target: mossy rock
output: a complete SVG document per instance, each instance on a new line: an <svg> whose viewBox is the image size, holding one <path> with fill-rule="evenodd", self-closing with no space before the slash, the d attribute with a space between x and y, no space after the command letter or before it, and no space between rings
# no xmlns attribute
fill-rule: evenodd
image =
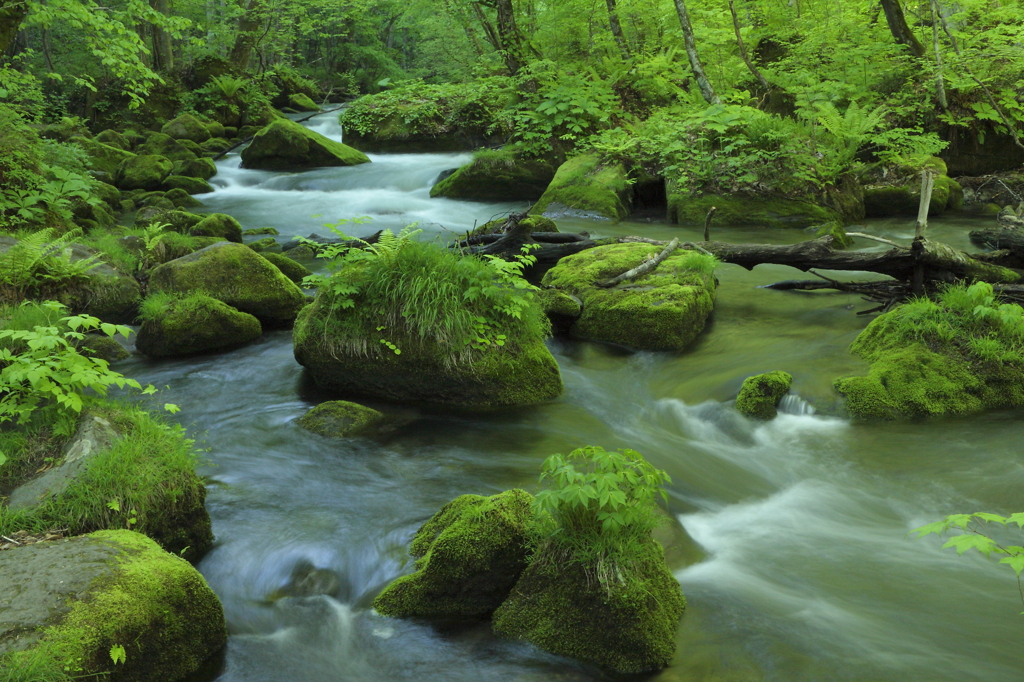
<svg viewBox="0 0 1024 682"><path fill-rule="evenodd" d="M218 242L190 254L160 265L152 271L149 284L151 292L191 293L200 292L218 299L237 309L255 316L265 325L284 325L290 323L308 302L302 291L277 268L261 256L243 245L229 242Z"/></svg>
<svg viewBox="0 0 1024 682"><path fill-rule="evenodd" d="M241 225L237 220L226 214L214 213L207 216L188 230L191 237L213 237L231 242L242 243Z"/></svg>
<svg viewBox="0 0 1024 682"><path fill-rule="evenodd" d="M307 95L303 93L295 93L288 96L288 101L291 107L298 112L317 112L322 109Z"/></svg>
<svg viewBox="0 0 1024 682"><path fill-rule="evenodd" d="M158 190L171 171L173 166L172 161L164 156L148 154L144 154L124 159L118 167L114 177L116 186L122 190L132 190L139 189L149 191Z"/></svg>
<svg viewBox="0 0 1024 682"><path fill-rule="evenodd" d="M183 189L176 188L167 191L165 196L177 208L189 208L203 206L202 202L196 199Z"/></svg>
<svg viewBox="0 0 1024 682"><path fill-rule="evenodd" d="M186 113L180 115L163 125L160 132L178 140L188 140L197 143L201 143L205 142L211 138L211 134L207 127L192 115Z"/></svg>
<svg viewBox="0 0 1024 682"><path fill-rule="evenodd" d="M413 617L444 621L487 619L506 599L527 565L529 550L528 530L532 520L531 495L521 490L513 489L491 497L463 495L448 503L421 527L412 541L409 551L416 558L415 571L390 583L373 601L374 607L381 615L406 618Z"/></svg>
<svg viewBox="0 0 1024 682"><path fill-rule="evenodd" d="M116 174L121 164L127 160L136 157L132 152L120 147L106 144L100 141L78 136L71 140L80 146L89 157L92 168L105 172L112 176Z"/></svg>
<svg viewBox="0 0 1024 682"><path fill-rule="evenodd" d="M677 627L686 605L680 586L667 567L661 545L652 539L643 544L643 553L630 563L628 578L603 584L593 576L601 574L596 567L573 561L550 545L541 548L520 577L507 600L493 613L493 628L497 635L525 640L546 651L623 673L638 673L658 670L670 664L675 652Z"/></svg>
<svg viewBox="0 0 1024 682"><path fill-rule="evenodd" d="M217 121L203 121L202 124L207 130L212 138L225 138L227 135L225 127L223 124Z"/></svg>
<svg viewBox="0 0 1024 682"><path fill-rule="evenodd" d="M918 214L921 196L921 170L928 169L936 174L929 206L929 216L939 215L948 208L959 210L963 202L963 193L958 183L947 176L945 163L939 157L922 157L902 164L886 166L879 164L868 167L863 174L866 217L914 216Z"/></svg>
<svg viewBox="0 0 1024 682"><path fill-rule="evenodd" d="M264 238L248 243L247 246L257 252L262 252L279 247L277 240L272 237L264 237Z"/></svg>
<svg viewBox="0 0 1024 682"><path fill-rule="evenodd" d="M203 153L208 154L216 155L229 150L232 146L231 142L223 138L212 138L200 144L200 148Z"/></svg>
<svg viewBox="0 0 1024 682"><path fill-rule="evenodd" d="M556 223L552 220L543 216L535 215L531 215L520 220L519 226L526 229L529 234L536 232L546 232L555 233L559 232ZM482 235L499 233L502 229L506 222L506 218L499 218L483 224L466 233L466 238L470 237Z"/></svg>
<svg viewBox="0 0 1024 682"><path fill-rule="evenodd" d="M115 209L119 208L121 200L121 192L114 186L105 182L96 182L93 187L93 193L101 199L110 207Z"/></svg>
<svg viewBox="0 0 1024 682"><path fill-rule="evenodd" d="M191 237L175 232L169 232L160 236L150 250L148 257L153 264L162 264L189 254L221 240L215 238L201 237Z"/></svg>
<svg viewBox="0 0 1024 682"><path fill-rule="evenodd" d="M670 184L667 201L668 205L668 218L672 223L695 225L703 225L709 210L713 207L717 209L712 221L712 234L716 225L743 226L755 226L779 228L805 228L830 223L843 223L836 211L806 200L761 196L691 194Z"/></svg>
<svg viewBox="0 0 1024 682"><path fill-rule="evenodd" d="M80 353L89 357L99 358L111 363L128 358L131 354L119 343L113 338L98 334L88 334L76 345Z"/></svg>
<svg viewBox="0 0 1024 682"><path fill-rule="evenodd" d="M83 221L91 221L100 227L107 228L113 225L116 219L114 214L110 207L105 203L100 203L92 204L88 202L80 197L71 197L70 202L71 210L76 223L80 225L84 224Z"/></svg>
<svg viewBox="0 0 1024 682"><path fill-rule="evenodd" d="M430 196L493 202L514 201L535 201L542 196L555 175L555 165L547 159L525 158L510 151L477 151L473 160L436 184L431 188Z"/></svg>
<svg viewBox="0 0 1024 682"><path fill-rule="evenodd" d="M563 258L543 277L543 285L569 294L582 302L582 312L571 328L571 333L582 338L612 343L640 350L684 350L703 329L714 304L716 283L712 270L715 261L704 254L677 249L652 272L637 279L608 288L596 287L597 283L613 278L639 265L662 250L661 246L637 243L628 243L595 247ZM548 301L554 295L546 294Z"/></svg>
<svg viewBox="0 0 1024 682"><path fill-rule="evenodd" d="M279 231L272 227L262 227L258 228L249 228L242 231L243 236L251 236L268 235L275 236L279 235Z"/></svg>
<svg viewBox="0 0 1024 682"><path fill-rule="evenodd" d="M203 157L195 159L175 161L172 171L172 175L208 180L217 174L217 170L215 162L211 159Z"/></svg>
<svg viewBox="0 0 1024 682"><path fill-rule="evenodd" d="M632 197L631 186L625 167L620 163L604 164L595 154L584 154L570 159L561 165L541 197L530 210L531 214L583 216L587 217L594 216L617 220L626 219L630 214Z"/></svg>
<svg viewBox="0 0 1024 682"><path fill-rule="evenodd" d="M853 245L853 239L847 235L847 232L839 222L832 222L822 226L815 234L815 237L831 236L833 238L832 245L833 249L844 249Z"/></svg>
<svg viewBox="0 0 1024 682"><path fill-rule="evenodd" d="M582 302L579 298L560 289L543 289L537 293L541 306L551 322L553 331L558 334L568 334L582 314L583 308Z"/></svg>
<svg viewBox="0 0 1024 682"><path fill-rule="evenodd" d="M312 275L312 271L307 268L302 264L283 254L266 251L263 251L259 254L278 268L284 275L297 284L301 283L305 277Z"/></svg>
<svg viewBox="0 0 1024 682"><path fill-rule="evenodd" d="M105 129L92 138L97 142L117 148L126 151L131 151L132 144L128 137L121 133L111 129Z"/></svg>
<svg viewBox="0 0 1024 682"><path fill-rule="evenodd" d="M200 295L168 299L163 306L160 315L147 320L142 324L137 337L137 349L142 353L151 357L170 357L185 356L242 345L260 337L262 333L260 322L254 316L241 312L214 298Z"/></svg>
<svg viewBox="0 0 1024 682"><path fill-rule="evenodd" d="M325 437L338 438L348 437L364 431L378 424L384 419L384 415L379 411L354 403L346 401L329 401L320 404L309 411L298 420L298 424L304 429Z"/></svg>
<svg viewBox="0 0 1024 682"><path fill-rule="evenodd" d="M141 287L136 280L101 262L95 267L91 269L86 277L78 281L48 292L47 296L64 304L75 314L89 314L109 323L126 324L133 322L141 296ZM98 255L97 251L79 244L72 244L70 248L70 257L74 261Z"/></svg>
<svg viewBox="0 0 1024 682"><path fill-rule="evenodd" d="M196 177L192 177L172 174L167 176L161 185L163 189L168 190L180 189L191 195L210 193L215 190L206 180Z"/></svg>
<svg viewBox="0 0 1024 682"><path fill-rule="evenodd" d="M127 530L98 531L85 536L20 547L0 553L0 572L4 577L6 598L4 623L0 625L0 666L11 679L70 679L69 676L106 678L112 668L111 652L114 647L124 647L124 661L116 664L116 679L133 682L174 682L195 673L207 659L226 646L227 634L222 605L199 572L186 561L167 552L145 536Z"/></svg>
<svg viewBox="0 0 1024 682"><path fill-rule="evenodd" d="M153 224L164 224L168 230L185 234L193 227L203 220L205 216L185 211L175 209L174 210L140 211L136 216L135 227L146 227Z"/></svg>
<svg viewBox="0 0 1024 682"><path fill-rule="evenodd" d="M371 161L365 154L328 138L287 119L277 119L257 133L252 142L241 154L242 166L248 168L285 171L328 166L350 166Z"/></svg>
<svg viewBox="0 0 1024 682"><path fill-rule="evenodd" d="M189 161L197 159L198 155L182 142L162 133L152 133L147 138L144 144L137 149L138 154L153 154L163 156L174 161Z"/></svg>
<svg viewBox="0 0 1024 682"><path fill-rule="evenodd" d="M296 361L308 369L316 384L346 396L369 396L399 401L422 402L477 408L538 403L558 397L562 390L562 382L557 363L541 339L531 340L514 351L497 347L481 350L472 362L453 365L447 361L447 352L432 342L425 341L419 348L400 348L402 354L384 353L372 357L331 347L331 324L341 315L359 313L348 310L333 311L319 293L313 303L301 312L296 320L293 336Z"/></svg>
<svg viewBox="0 0 1024 682"><path fill-rule="evenodd" d="M735 402L735 408L742 414L756 419L769 420L777 417L777 406L779 402L788 392L792 383L792 375L782 371L775 371L768 373L752 376L745 379Z"/></svg>

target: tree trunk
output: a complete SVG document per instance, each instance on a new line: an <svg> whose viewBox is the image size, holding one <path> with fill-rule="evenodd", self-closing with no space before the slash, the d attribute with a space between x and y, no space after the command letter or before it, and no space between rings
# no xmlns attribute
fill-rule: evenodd
<svg viewBox="0 0 1024 682"><path fill-rule="evenodd" d="M5 54L13 43L28 12L28 6L26 0L0 0L0 55Z"/></svg>
<svg viewBox="0 0 1024 682"><path fill-rule="evenodd" d="M721 104L721 101L715 92L705 72L697 51L692 27L685 4L685 0L674 0L677 12L684 35L685 48L697 83L703 97L709 104Z"/></svg>
<svg viewBox="0 0 1024 682"><path fill-rule="evenodd" d="M629 46L625 38L619 19L617 8L617 0L606 0L609 18L610 28L621 53L623 60L629 60L631 57Z"/></svg>
<svg viewBox="0 0 1024 682"><path fill-rule="evenodd" d="M516 24L512 0L497 0L494 5L497 12L497 29L501 41L504 59L511 76L516 76L522 67L524 62L522 46L522 39Z"/></svg>
<svg viewBox="0 0 1024 682"><path fill-rule="evenodd" d="M735 34L740 55L749 70L766 92L770 92L772 90L771 86L761 72L758 70L749 57L743 40L741 34L738 16L734 4L734 0L729 0L729 5Z"/></svg>
<svg viewBox="0 0 1024 682"><path fill-rule="evenodd" d="M247 68L250 60L251 53L256 44L258 33L262 20L263 0L250 0L238 22L238 33L229 57L230 63L237 68L243 70Z"/></svg>
<svg viewBox="0 0 1024 682"><path fill-rule="evenodd" d="M160 67L166 72L170 72L174 67L174 61L171 35L161 28L154 26L153 29L156 50L159 57ZM154 0L154 8L164 16L166 17L170 16L170 11L169 0Z"/></svg>
<svg viewBox="0 0 1024 682"><path fill-rule="evenodd" d="M899 0L880 0L890 30L896 42L907 47L915 57L921 57L925 56L925 49L923 45L913 33L908 25Z"/></svg>

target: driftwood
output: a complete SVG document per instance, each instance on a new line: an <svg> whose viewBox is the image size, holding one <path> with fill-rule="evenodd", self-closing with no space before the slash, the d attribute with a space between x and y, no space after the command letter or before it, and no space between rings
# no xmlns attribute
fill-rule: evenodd
<svg viewBox="0 0 1024 682"><path fill-rule="evenodd" d="M597 286L603 288L609 288L625 281L631 281L640 277L654 270L670 255L676 250L679 245L678 239L672 239L656 257L646 260L639 265L617 276L601 282L597 283Z"/></svg>
<svg viewBox="0 0 1024 682"><path fill-rule="evenodd" d="M1000 227L994 227L971 231L969 235L971 242L980 247L996 249L1003 249L1024 255L1024 230Z"/></svg>

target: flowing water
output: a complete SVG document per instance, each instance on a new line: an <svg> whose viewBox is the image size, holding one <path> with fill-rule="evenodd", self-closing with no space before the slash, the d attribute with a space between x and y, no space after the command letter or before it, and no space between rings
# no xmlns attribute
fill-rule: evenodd
<svg viewBox="0 0 1024 682"><path fill-rule="evenodd" d="M198 566L224 604L231 636L226 654L204 677L225 682L344 681L601 680L600 672L491 635L486 625L448 633L417 622L380 618L369 609L373 595L390 580L412 569L404 548L419 525L448 500L462 493L492 494L516 486L532 489L543 457L586 444L634 448L671 474L669 509L678 523L661 531L671 565L689 600L673 665L653 678L661 681L1024 680L1021 605L1011 570L978 556L958 557L934 539L911 540L906 532L949 513L980 510L1002 513L1024 510L1021 413L1009 411L925 423L856 425L836 416L832 379L866 369L846 348L870 318L856 313L873 306L848 294L777 292L756 286L806 275L782 266L758 266L753 272L723 264L713 319L694 347L684 354L630 353L587 342L552 341L567 389L558 400L540 406L470 414L372 403L402 424L390 437L328 440L299 429L295 420L327 396L315 388L292 358L290 332L276 331L234 352L169 362L125 361L119 370L167 389L159 397L182 406L181 417L208 450L202 473L212 480L207 504L218 543ZM221 161L214 194L203 196L208 210L232 213L247 227L275 226L284 235L304 235L344 218L372 216L372 223L345 226L356 236L417 221L428 235L459 231L517 206L428 199L429 186L441 171L467 161L468 154L375 155L371 165L288 174L241 170L236 155ZM794 392L775 421L757 424L738 415L729 405L745 376L777 368L794 374ZM287 582L296 565L333 569L342 579L336 597L267 599ZM561 227L605 235L697 238L696 230L659 223L568 220ZM722 228L713 236L726 241L788 243L808 238L805 232ZM965 248L970 219L946 219L932 225L935 237ZM862 229L900 241L912 236L912 220L871 223ZM310 123L332 137L341 134L331 116ZM886 248L864 240L858 248Z"/></svg>

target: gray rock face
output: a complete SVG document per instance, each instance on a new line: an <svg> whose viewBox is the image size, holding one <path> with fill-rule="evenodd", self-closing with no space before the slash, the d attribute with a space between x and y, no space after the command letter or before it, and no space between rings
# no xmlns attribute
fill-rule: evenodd
<svg viewBox="0 0 1024 682"><path fill-rule="evenodd" d="M97 415L87 413L81 419L77 433L65 448L61 464L47 471L37 478L18 487L9 496L8 505L11 510L23 510L55 498L67 489L79 473L83 471L90 457L110 447L120 436L106 419Z"/></svg>

